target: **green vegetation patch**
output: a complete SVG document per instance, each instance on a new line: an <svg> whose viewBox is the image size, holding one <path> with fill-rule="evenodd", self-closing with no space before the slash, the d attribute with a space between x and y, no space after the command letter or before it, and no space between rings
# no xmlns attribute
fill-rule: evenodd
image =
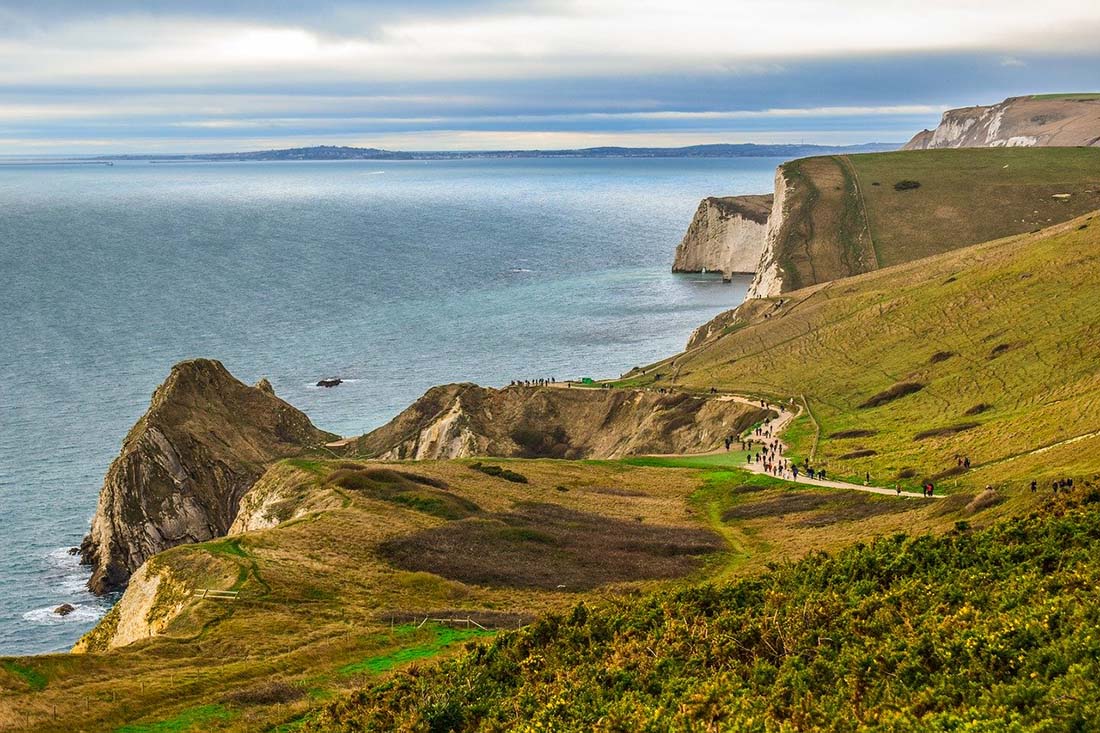
<svg viewBox="0 0 1100 733"><path fill-rule="evenodd" d="M490 476L497 477L515 483L528 483L527 477L519 473L498 465L492 465L476 462L470 465L470 468L474 470Z"/></svg>
<svg viewBox="0 0 1100 733"><path fill-rule="evenodd" d="M667 456L638 456L621 459L621 463L632 466L666 468L712 469L717 468L736 468L746 464L748 452L736 450L727 452L701 455Z"/></svg>
<svg viewBox="0 0 1100 733"><path fill-rule="evenodd" d="M3 661L0 665L3 669L19 678L29 686L31 690L38 691L43 690L47 686L48 680L46 676L41 672L31 667L18 664L13 661Z"/></svg>
<svg viewBox="0 0 1100 733"><path fill-rule="evenodd" d="M228 721L233 718L233 713L220 704L208 704L187 709L172 718L150 723L141 723L126 725L116 729L116 733L181 733L187 731L203 731L208 730L211 723Z"/></svg>
<svg viewBox="0 0 1100 733"><path fill-rule="evenodd" d="M496 632L491 630L475 629L457 629L436 625L429 625L423 628L430 635L429 639L421 643L384 654L369 657L361 661L347 665L339 670L341 674L347 676L366 673L375 674L383 673L410 662L434 657L449 646L462 641L493 636ZM401 627L407 634L418 630L415 625L407 624Z"/></svg>

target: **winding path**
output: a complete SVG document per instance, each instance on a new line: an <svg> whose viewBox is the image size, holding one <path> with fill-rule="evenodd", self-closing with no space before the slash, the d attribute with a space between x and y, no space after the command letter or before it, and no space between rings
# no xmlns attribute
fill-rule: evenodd
<svg viewBox="0 0 1100 733"><path fill-rule="evenodd" d="M779 477L791 482L824 488L833 488L859 491L884 495L912 498L929 498L920 493L891 489L883 487L863 485L827 479L812 479L801 473L796 478L789 473ZM801 408L796 412L780 405L766 404L768 408L778 413L778 417L772 420L769 425L773 434L778 437L801 412ZM727 394L717 398L757 406L761 405L761 400L755 400L738 395ZM761 463L746 463L739 466L744 470L758 474L775 475L766 471ZM778 456L783 458L788 446L777 437L770 439L778 442ZM753 441L754 436L746 432L742 437ZM719 450L709 452L713 455L724 451ZM930 498L944 498L941 496L934 496Z"/></svg>

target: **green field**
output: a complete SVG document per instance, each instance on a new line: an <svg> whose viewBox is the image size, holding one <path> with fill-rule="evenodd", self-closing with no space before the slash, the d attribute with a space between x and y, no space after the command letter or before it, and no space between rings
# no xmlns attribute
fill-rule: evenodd
<svg viewBox="0 0 1100 733"><path fill-rule="evenodd" d="M257 490L281 493L314 510L270 529L165 551L151 562L162 583L146 616L171 619L158 635L103 653L121 620L116 609L87 638L93 653L0 660L0 726L22 730L243 731L298 725L317 713L319 703L403 670L462 652L464 646L528 622L547 611L568 608L580 600L593 602L758 572L768 563L796 558L813 548L839 548L851 540L909 527L948 528L956 517L934 514L930 504L896 505L903 513L868 511L866 498L832 491L825 502L774 478L739 471L744 453L599 461L492 460L527 481L523 484L476 470L477 461L442 461L383 464L291 459L275 465ZM236 602L190 599L192 587L239 590ZM425 617L456 619L452 624L422 623Z"/></svg>
<svg viewBox="0 0 1100 733"><path fill-rule="evenodd" d="M776 256L783 273L785 292L1015 234L1031 232L1100 208L1100 148L986 148L896 152L800 159L781 166L790 185L786 220L778 235ZM919 187L897 190L895 185L905 181L920 183Z"/></svg>

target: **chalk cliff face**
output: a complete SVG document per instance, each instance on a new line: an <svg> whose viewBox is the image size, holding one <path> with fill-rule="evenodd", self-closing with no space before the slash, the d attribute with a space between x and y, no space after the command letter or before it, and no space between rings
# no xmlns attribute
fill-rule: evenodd
<svg viewBox="0 0 1100 733"><path fill-rule="evenodd" d="M939 125L935 130L925 130L917 134L903 149L910 150L975 147L1100 146L1100 94L1092 95L1068 95L1053 97L1013 97L995 105L960 108L945 112Z"/></svg>
<svg viewBox="0 0 1100 733"><path fill-rule="evenodd" d="M631 454L694 452L719 445L726 435L736 434L762 417L760 410L736 401L683 394L661 394L650 391L512 387L498 390L469 384L458 384L435 387L385 426L360 438L353 447L359 455L386 459L438 459L477 456L579 458L613 458Z"/></svg>
<svg viewBox="0 0 1100 733"><path fill-rule="evenodd" d="M746 299L773 297L781 292L783 284L778 252L778 243L785 237L789 216L787 202L790 185L784 174L783 166L776 169L775 182L775 192L765 234L765 240L755 272L755 276L746 295Z"/></svg>
<svg viewBox="0 0 1100 733"><path fill-rule="evenodd" d="M94 567L88 588L99 594L124 587L133 572L155 553L177 545L202 541L225 535L238 511L239 500L272 462L337 437L315 428L304 414L273 395L269 385L250 387L236 380L218 361L194 360L175 365L166 381L155 391L149 409L126 436L121 452L107 472L90 532L81 545L81 561Z"/></svg>
<svg viewBox="0 0 1100 733"><path fill-rule="evenodd" d="M701 202L687 231L677 249L672 270L676 272L720 272L726 275L755 273L764 245L768 218L772 208L772 194L725 197L709 197Z"/></svg>

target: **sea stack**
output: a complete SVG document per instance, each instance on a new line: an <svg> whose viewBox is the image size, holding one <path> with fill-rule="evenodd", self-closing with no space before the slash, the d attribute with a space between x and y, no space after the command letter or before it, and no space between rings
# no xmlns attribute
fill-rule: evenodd
<svg viewBox="0 0 1100 733"><path fill-rule="evenodd" d="M88 587L98 595L123 588L133 572L153 554L177 545L208 540L226 534L238 510L239 501L272 461L301 453L336 437L314 427L305 415L277 397L265 386L251 387L237 380L217 361L201 359L178 363L154 394L149 408L125 437L121 452L107 472L90 532L81 545L81 561L94 569Z"/></svg>
<svg viewBox="0 0 1100 733"><path fill-rule="evenodd" d="M677 248L672 272L720 272L727 281L733 274L755 274L765 243L768 218L772 208L773 195L767 194L726 197L708 197L701 202L685 235Z"/></svg>

